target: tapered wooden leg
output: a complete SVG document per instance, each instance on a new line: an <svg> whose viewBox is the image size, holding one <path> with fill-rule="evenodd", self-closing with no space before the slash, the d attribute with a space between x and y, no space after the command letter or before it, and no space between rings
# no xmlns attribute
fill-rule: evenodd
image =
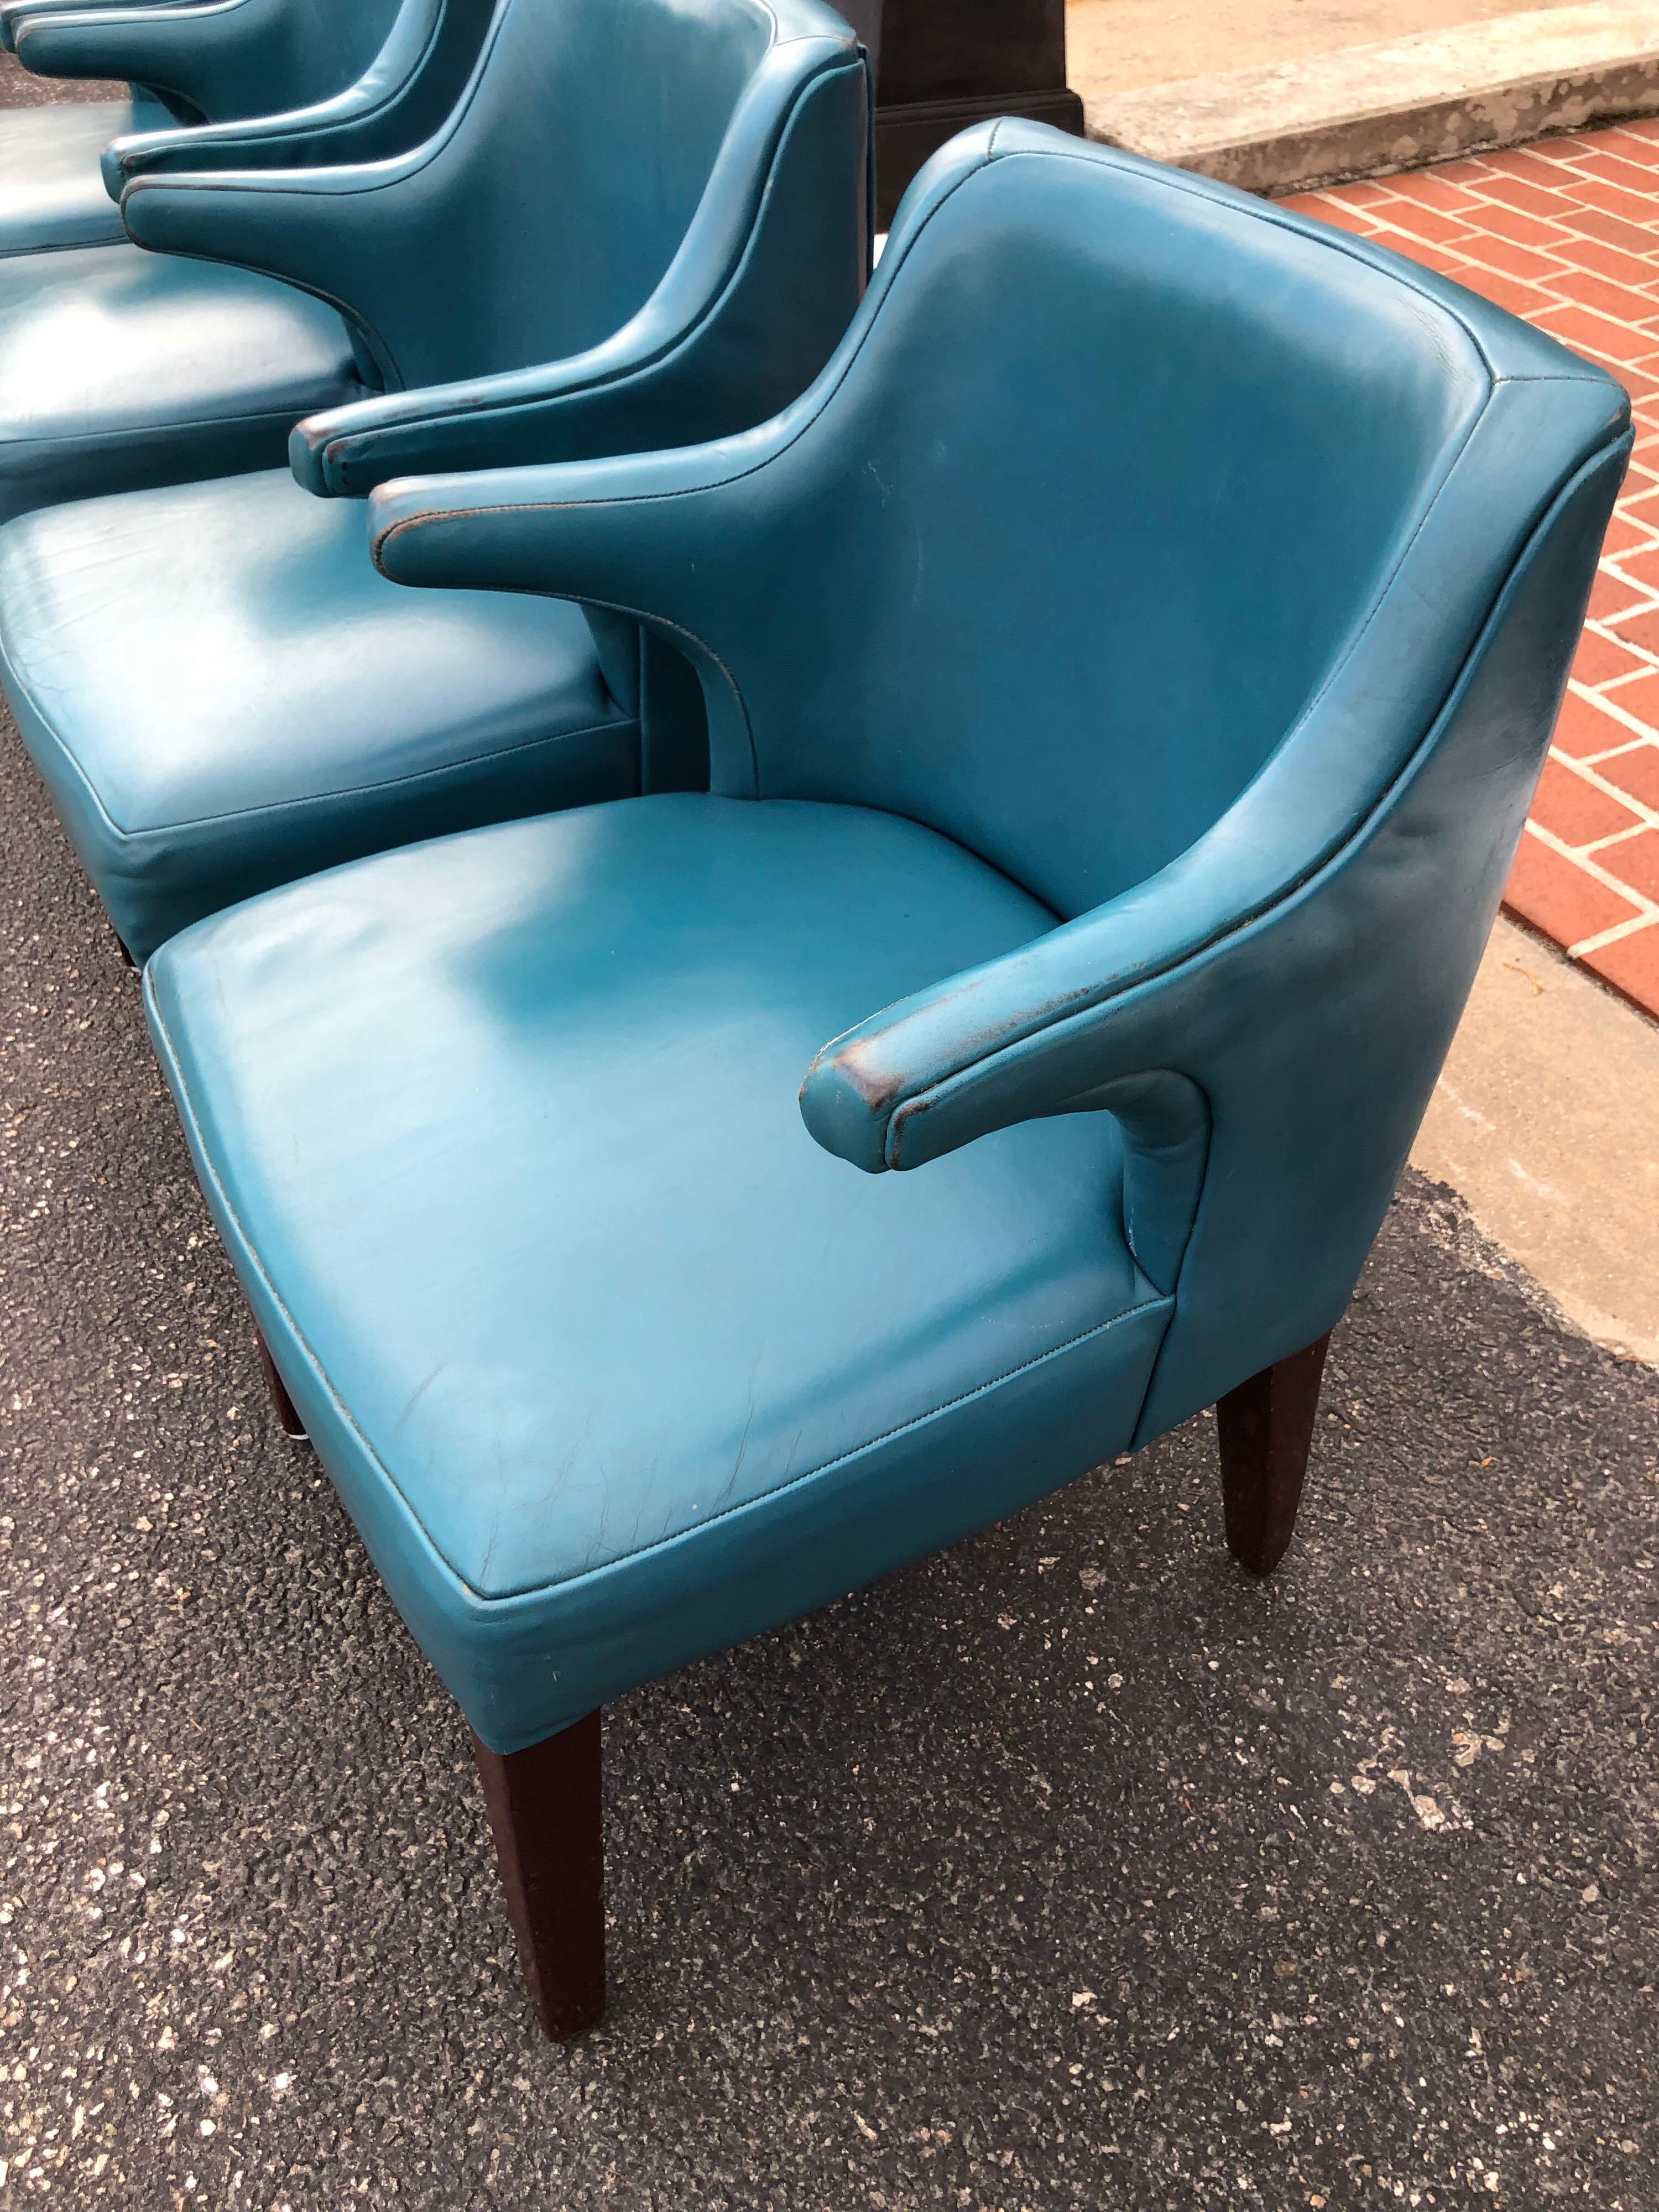
<svg viewBox="0 0 1659 2212"><path fill-rule="evenodd" d="M1277 1362L1221 1398L1217 1407L1227 1544L1231 1552L1250 1571L1265 1577L1278 1565L1291 1540L1304 1483L1329 1340L1328 1334L1307 1348Z"/></svg>
<svg viewBox="0 0 1659 2212"><path fill-rule="evenodd" d="M291 1441L306 1441L307 1432L262 1335L256 1335L262 1369L283 1434Z"/></svg>
<svg viewBox="0 0 1659 2212"><path fill-rule="evenodd" d="M471 1744L483 1782L506 1899L529 1992L549 2039L562 2041L596 2024L605 2008L605 1982L600 1712L597 1711L526 1750L504 1755L489 1751L473 1735Z"/></svg>

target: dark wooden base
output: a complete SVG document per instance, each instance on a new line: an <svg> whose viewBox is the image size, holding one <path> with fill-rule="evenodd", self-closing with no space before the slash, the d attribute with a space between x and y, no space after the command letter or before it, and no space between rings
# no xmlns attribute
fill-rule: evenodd
<svg viewBox="0 0 1659 2212"><path fill-rule="evenodd" d="M307 1441L307 1431L262 1335L258 1334L257 1340L262 1370L284 1436L293 1442Z"/></svg>
<svg viewBox="0 0 1659 2212"><path fill-rule="evenodd" d="M1250 1572L1265 1576L1279 1564L1291 1539L1304 1483L1329 1340L1328 1336L1263 1370L1225 1395L1217 1405L1227 1547Z"/></svg>
<svg viewBox="0 0 1659 2212"><path fill-rule="evenodd" d="M605 1971L600 1712L597 1711L524 1751L503 1755L490 1751L473 1735L472 1749L482 1778L506 1899L530 1996L549 2039L561 2042L597 2024L605 2008Z"/></svg>

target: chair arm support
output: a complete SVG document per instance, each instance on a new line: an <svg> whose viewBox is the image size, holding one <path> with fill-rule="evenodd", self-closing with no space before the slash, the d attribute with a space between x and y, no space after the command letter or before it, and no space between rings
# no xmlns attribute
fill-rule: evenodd
<svg viewBox="0 0 1659 2212"><path fill-rule="evenodd" d="M101 174L110 198L119 203L129 183L141 176L173 176L212 172L328 167L356 158L377 159L380 149L358 151L356 141L379 136L371 128L380 111L360 107L356 88L331 100L277 117L251 117L224 122L133 133L114 140L100 155Z"/></svg>

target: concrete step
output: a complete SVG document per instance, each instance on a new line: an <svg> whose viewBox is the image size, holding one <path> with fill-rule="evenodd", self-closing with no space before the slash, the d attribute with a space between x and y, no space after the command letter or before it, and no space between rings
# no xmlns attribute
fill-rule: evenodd
<svg viewBox="0 0 1659 2212"><path fill-rule="evenodd" d="M1213 74L1120 90L1105 76L1073 68L1091 137L1261 192L1286 192L1359 176L1376 175L1632 116L1659 113L1659 8L1653 0L1583 1Z"/></svg>

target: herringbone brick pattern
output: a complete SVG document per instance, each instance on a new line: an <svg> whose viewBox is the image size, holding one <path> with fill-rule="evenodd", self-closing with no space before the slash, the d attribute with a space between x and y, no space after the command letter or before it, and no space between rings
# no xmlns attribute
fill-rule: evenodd
<svg viewBox="0 0 1659 2212"><path fill-rule="evenodd" d="M1297 198L1287 204L1386 245L1477 290L1606 365L1630 390L1638 423L1634 460L1608 537L1569 693L1505 898L1511 909L1647 1011L1659 1017L1659 121L1638 123Z"/></svg>

